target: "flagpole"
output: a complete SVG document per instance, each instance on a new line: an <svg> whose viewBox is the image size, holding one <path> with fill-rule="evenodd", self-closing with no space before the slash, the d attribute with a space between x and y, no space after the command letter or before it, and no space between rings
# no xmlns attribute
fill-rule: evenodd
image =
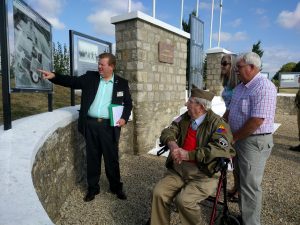
<svg viewBox="0 0 300 225"><path fill-rule="evenodd" d="M128 13L132 12L131 11L131 0L128 0Z"/></svg>
<svg viewBox="0 0 300 225"><path fill-rule="evenodd" d="M218 41L218 47L220 47L220 38L221 30L222 16L223 0L220 0L220 11L219 26Z"/></svg>
<svg viewBox="0 0 300 225"><path fill-rule="evenodd" d="M196 17L198 17L198 13L199 9L198 11L199 7L199 0L197 0L196 7Z"/></svg>
<svg viewBox="0 0 300 225"><path fill-rule="evenodd" d="M211 18L210 31L210 42L209 46L211 49L212 39L212 32L213 18L214 4L214 0L212 0L211 14Z"/></svg>
<svg viewBox="0 0 300 225"><path fill-rule="evenodd" d="M183 10L184 0L181 0L181 12L180 23L180 27L182 30L182 26L183 14Z"/></svg>
<svg viewBox="0 0 300 225"><path fill-rule="evenodd" d="M155 12L156 4L156 0L153 0L153 9L152 7L153 11L153 16L155 19L156 15Z"/></svg>

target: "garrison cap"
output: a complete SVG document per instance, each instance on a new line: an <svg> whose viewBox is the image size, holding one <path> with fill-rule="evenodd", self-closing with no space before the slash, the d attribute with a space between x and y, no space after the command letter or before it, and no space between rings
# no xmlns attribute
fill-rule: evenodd
<svg viewBox="0 0 300 225"><path fill-rule="evenodd" d="M195 97L205 99L209 101L212 101L213 97L214 99L214 94L211 92L199 89L197 86L193 85L192 84L191 95L190 97Z"/></svg>

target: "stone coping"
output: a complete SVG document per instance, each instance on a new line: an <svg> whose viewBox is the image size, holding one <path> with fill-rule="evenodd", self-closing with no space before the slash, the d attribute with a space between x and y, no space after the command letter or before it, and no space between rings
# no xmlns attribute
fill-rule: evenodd
<svg viewBox="0 0 300 225"><path fill-rule="evenodd" d="M0 199L0 218L1 224L10 225L42 225L53 225L53 224L43 207L36 193L32 180L32 168L37 152L51 134L60 127L64 127L78 118L78 112L79 106L67 107L56 110L16 120L12 122L12 129L5 131L2 125L0 128L0 178L0 188L1 192Z"/></svg>
<svg viewBox="0 0 300 225"><path fill-rule="evenodd" d="M285 96L290 97L294 97L297 95L294 93L277 93L277 96Z"/></svg>
<svg viewBox="0 0 300 225"><path fill-rule="evenodd" d="M232 54L234 53L224 48L218 47L212 47L214 48L209 48L211 49L206 50L206 54L219 53Z"/></svg>
<svg viewBox="0 0 300 225"><path fill-rule="evenodd" d="M118 23L124 21L135 19L140 19L155 25L170 31L184 37L188 39L190 39L190 34L178 28L159 20L140 11L134 11L129 13L112 17L111 18L111 23L113 24Z"/></svg>

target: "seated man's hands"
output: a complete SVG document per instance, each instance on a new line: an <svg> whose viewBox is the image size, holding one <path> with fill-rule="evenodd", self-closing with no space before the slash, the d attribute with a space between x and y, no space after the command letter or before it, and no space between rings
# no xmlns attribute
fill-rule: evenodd
<svg viewBox="0 0 300 225"><path fill-rule="evenodd" d="M172 159L178 164L180 164L182 161L189 160L189 156L187 151L179 147L175 141L170 141L168 144L168 146L170 150Z"/></svg>

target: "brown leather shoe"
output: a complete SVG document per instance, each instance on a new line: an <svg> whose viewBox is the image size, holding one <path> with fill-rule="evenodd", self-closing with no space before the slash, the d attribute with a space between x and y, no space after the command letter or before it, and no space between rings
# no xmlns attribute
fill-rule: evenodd
<svg viewBox="0 0 300 225"><path fill-rule="evenodd" d="M84 199L85 203L86 202L92 201L95 197L95 195L99 194L101 192L98 190L96 191L88 191Z"/></svg>

